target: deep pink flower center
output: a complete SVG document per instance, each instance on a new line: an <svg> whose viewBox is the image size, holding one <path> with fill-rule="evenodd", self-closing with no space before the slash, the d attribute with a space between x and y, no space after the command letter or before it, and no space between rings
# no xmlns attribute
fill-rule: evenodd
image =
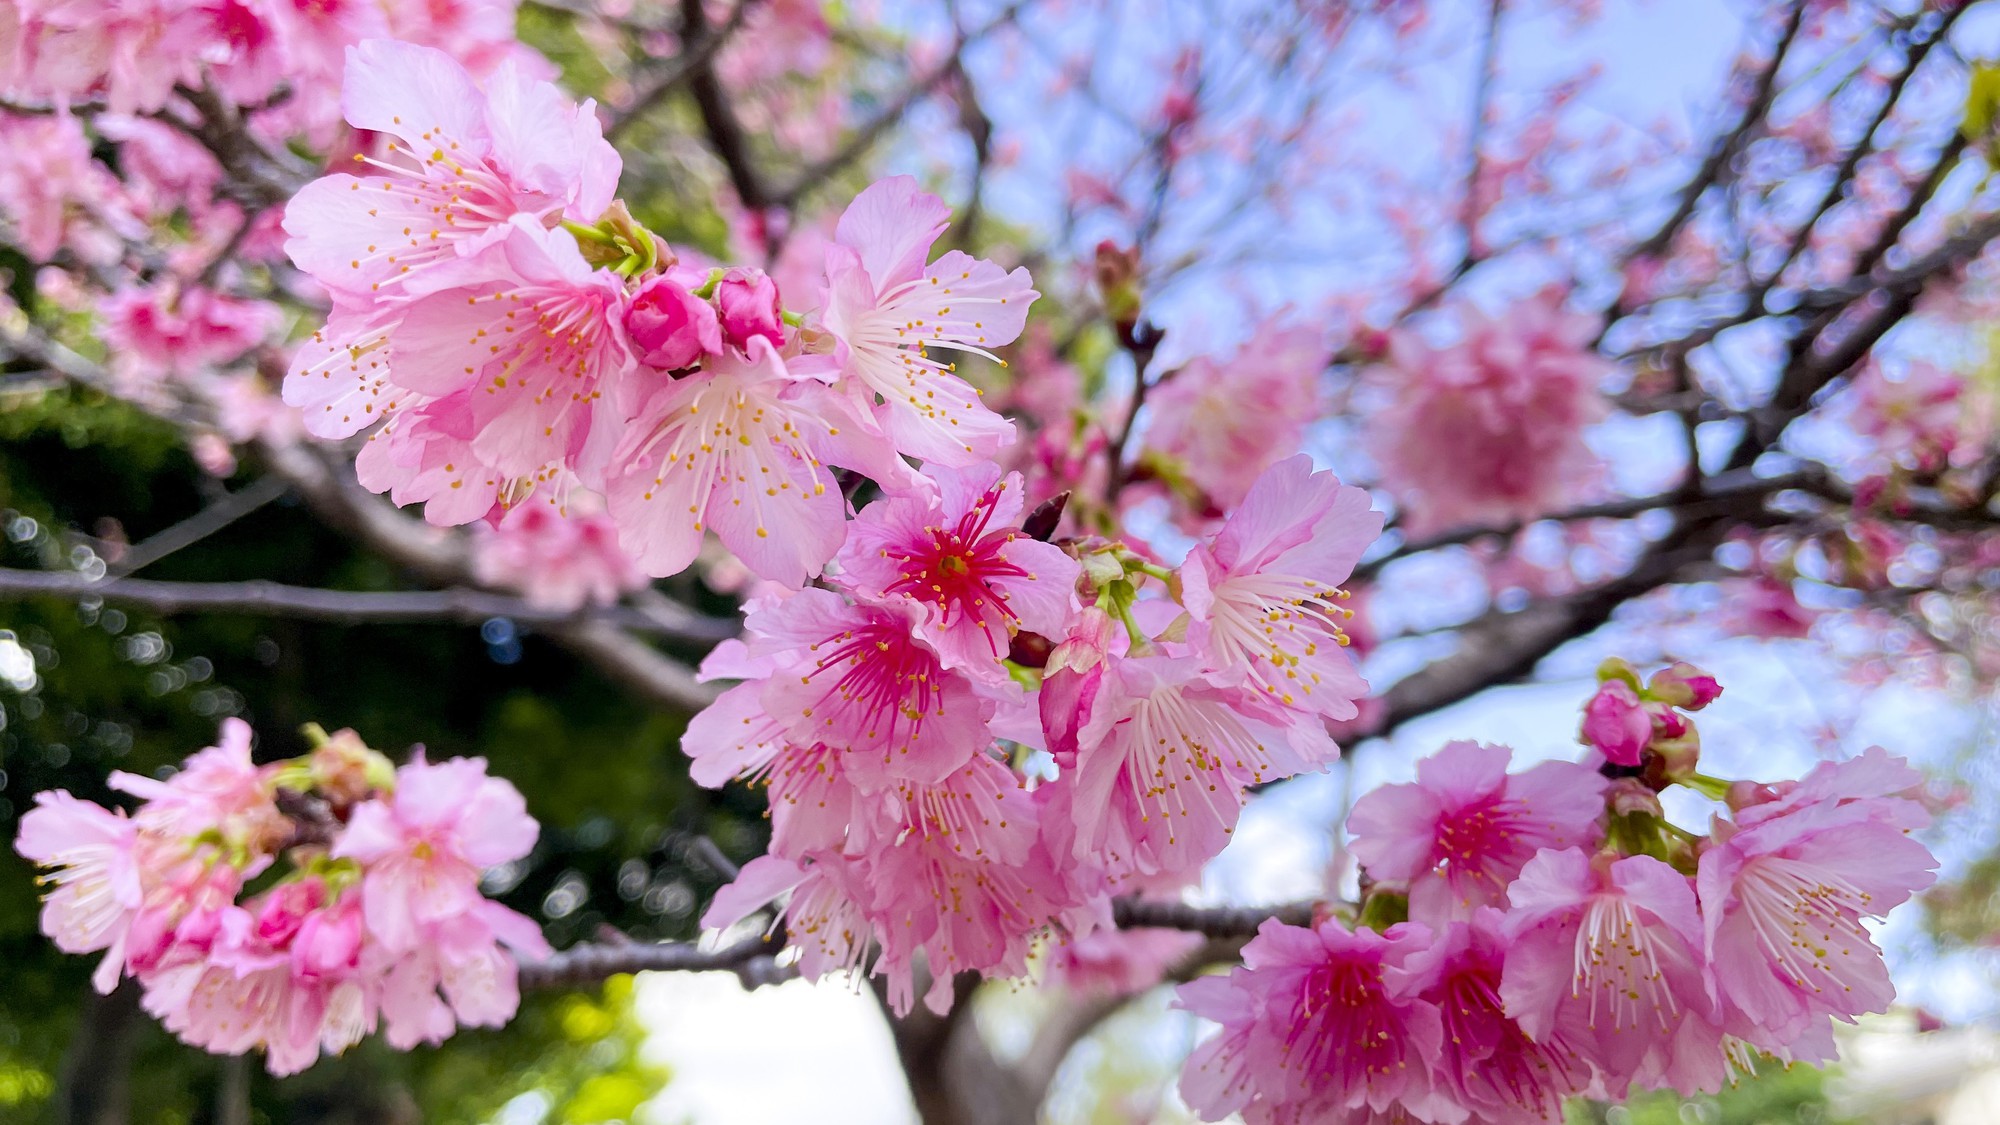
<svg viewBox="0 0 2000 1125"><path fill-rule="evenodd" d="M905 595L937 607L940 626L968 620L984 623L997 616L1002 624L1010 625L1019 618L1007 604L1007 594L995 584L1028 577L1028 572L1007 559L1001 549L1015 537L1015 532L986 532L1003 486L995 483L954 524L925 527L929 540L900 555L889 555L900 564L900 576L885 588L887 593ZM996 656L1002 654L1001 640L988 634Z"/></svg>
<svg viewBox="0 0 2000 1125"><path fill-rule="evenodd" d="M911 642L908 632L891 621L873 621L812 646L819 660L803 678L808 682L831 673L833 681L805 715L821 718L828 733L840 732L884 745L889 753L906 752L920 736L927 715L942 714L944 673L933 655Z"/></svg>

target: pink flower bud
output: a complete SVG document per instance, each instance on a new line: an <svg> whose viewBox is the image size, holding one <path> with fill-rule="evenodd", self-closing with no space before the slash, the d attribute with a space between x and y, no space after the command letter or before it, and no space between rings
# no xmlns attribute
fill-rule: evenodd
<svg viewBox="0 0 2000 1125"><path fill-rule="evenodd" d="M673 370L693 366L703 354L719 352L722 340L714 308L668 277L660 276L649 280L633 297L625 315L626 328L642 362L658 370Z"/></svg>
<svg viewBox="0 0 2000 1125"><path fill-rule="evenodd" d="M316 877L280 884L264 897L254 913L254 929L259 939L274 947L285 947L299 931L306 918L325 901L324 883Z"/></svg>
<svg viewBox="0 0 2000 1125"><path fill-rule="evenodd" d="M717 285L715 292L716 303L720 310L722 331L728 342L739 348L746 348L750 338L762 336L776 348L784 346L784 332L779 293L775 282L761 270L740 267L728 270Z"/></svg>
<svg viewBox="0 0 2000 1125"><path fill-rule="evenodd" d="M1648 691L1655 699L1691 711L1700 710L1719 697L1723 690L1714 677L1690 664L1677 662L1654 674L1648 682Z"/></svg>
<svg viewBox="0 0 2000 1125"><path fill-rule="evenodd" d="M1652 736L1652 721L1631 686L1622 679L1613 679L1602 684L1585 708L1581 732L1581 740L1595 747L1611 762L1625 766L1637 766L1644 750Z"/></svg>

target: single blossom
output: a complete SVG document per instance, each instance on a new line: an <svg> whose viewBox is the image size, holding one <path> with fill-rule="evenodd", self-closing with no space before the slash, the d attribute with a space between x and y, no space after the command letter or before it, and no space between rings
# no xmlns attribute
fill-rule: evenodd
<svg viewBox="0 0 2000 1125"><path fill-rule="evenodd" d="M1597 1071L1604 1095L1622 1099L1631 1083L1671 1085L1687 1093L1721 1084L1721 1028L1714 1024L1703 971L1701 921L1691 880L1652 856L1592 857L1581 848L1539 852L1511 886L1505 930L1508 952L1500 988L1505 1010L1537 1042L1547 1044L1565 1038Z"/></svg>
<svg viewBox="0 0 2000 1125"><path fill-rule="evenodd" d="M933 468L917 494L883 499L863 509L848 531L848 540L838 556L841 583L868 599L909 598L925 607L915 631L937 650L947 666L1005 676L1000 665L1016 632L1026 631L1052 637L1060 635L1076 603L1074 588L1082 567L1061 549L1023 535L1020 525L1025 502L1021 477L988 464L963 470Z"/></svg>
<svg viewBox="0 0 2000 1125"><path fill-rule="evenodd" d="M1276 702L1336 720L1353 719L1367 687L1346 652L1344 591L1340 586L1382 527L1382 514L1371 510L1366 491L1342 484L1329 472L1313 472L1310 459L1302 453L1275 464L1261 474L1212 542L1191 550L1181 574L1190 622L1187 638L1219 668L1246 668L1250 685Z"/></svg>
<svg viewBox="0 0 2000 1125"><path fill-rule="evenodd" d="M723 337L738 349L747 349L752 338L764 338L776 349L785 345L785 328L779 291L775 282L761 270L743 267L726 270L716 285L714 295Z"/></svg>
<svg viewBox="0 0 2000 1125"><path fill-rule="evenodd" d="M24 858L51 870L45 879L56 888L45 896L40 929L63 951L72 953L107 952L92 978L98 992L109 994L124 971L127 933L144 900L140 872L135 858L136 826L122 814L76 798L65 791L46 791L36 795L36 807L22 816L15 848Z"/></svg>
<svg viewBox="0 0 2000 1125"><path fill-rule="evenodd" d="M1828 1020L1886 1010L1895 995L1886 966L1862 921L1880 917L1934 880L1935 857L1907 832L1929 820L1920 803L1896 794L1916 783L1914 771L1878 752L1845 771L1824 765L1788 796L1747 809L1746 824L1718 824L1717 842L1702 854L1697 877L1712 995L1723 1005L1728 1030L1764 1050L1816 1062L1829 1056Z"/></svg>
<svg viewBox="0 0 2000 1125"><path fill-rule="evenodd" d="M1434 1005L1442 1018L1441 1050L1434 1071L1440 1090L1478 1122L1561 1125L1565 1098L1587 1091L1593 1075L1570 1036L1560 1028L1546 1040L1532 1039L1504 1010L1500 990L1507 948L1502 911L1483 905L1465 919L1437 931L1433 943L1410 954L1388 977L1394 988Z"/></svg>
<svg viewBox="0 0 2000 1125"><path fill-rule="evenodd" d="M555 497L536 496L514 507L474 540L473 573L482 583L520 590L529 605L572 612L586 605L609 605L628 593L646 587L647 579L618 544L616 527L600 511L561 511Z"/></svg>
<svg viewBox="0 0 2000 1125"><path fill-rule="evenodd" d="M1329 764L1339 753L1317 719L1279 707L1238 678L1214 673L1198 657L1146 656L1113 661L1107 669L1079 733L1074 789L1075 855L1092 857L1117 873L1188 874L1221 851L1235 827L1249 787Z"/></svg>
<svg viewBox="0 0 2000 1125"><path fill-rule="evenodd" d="M1540 850L1594 845L1607 781L1594 770L1568 762L1545 762L1513 775L1507 772L1512 752L1506 747L1457 740L1418 763L1415 783L1380 786L1359 798L1348 817L1354 853L1373 880L1408 890L1412 917L1436 925L1469 918L1479 907L1504 904L1511 883Z"/></svg>
<svg viewBox="0 0 2000 1125"><path fill-rule="evenodd" d="M357 805L331 851L333 857L356 860L363 868L363 912L371 936L393 955L417 950L439 930L483 902L477 885L482 870L523 857L533 847L539 830L517 790L502 780L487 777L484 759L458 759L433 764L420 760L398 770L394 794Z"/></svg>
<svg viewBox="0 0 2000 1125"><path fill-rule="evenodd" d="M1630 684L1621 679L1611 679L1602 683L1585 707L1580 739L1599 750L1608 761L1621 766L1636 767L1653 736L1653 719Z"/></svg>
<svg viewBox="0 0 2000 1125"><path fill-rule="evenodd" d="M1581 499L1596 486L1603 468L1582 438L1584 430L1606 410L1599 385L1613 367L1588 348L1599 327L1594 317L1565 311L1561 292L1548 290L1493 317L1468 307L1459 313L1459 340L1448 346L1434 346L1407 329L1392 334L1386 380L1389 403L1370 419L1371 446L1387 483L1406 504L1405 526L1416 536L1477 523L1535 519Z"/></svg>
<svg viewBox="0 0 2000 1125"><path fill-rule="evenodd" d="M693 295L683 282L694 280L669 273L650 278L633 294L625 312L625 327L639 362L664 372L694 366L703 356L721 352L722 336L714 305Z"/></svg>
<svg viewBox="0 0 2000 1125"><path fill-rule="evenodd" d="M818 573L839 547L846 531L843 504L823 459L840 456L839 426L828 421L831 398L821 384L793 373L766 340L758 338L745 355L726 353L711 357L698 372L679 379L651 379L640 389L603 472L609 512L620 528L622 545L650 575L665 576L686 568L699 552L704 531L711 529L755 574L794 587Z"/></svg>
<svg viewBox="0 0 2000 1125"><path fill-rule="evenodd" d="M937 353L954 352L988 357L1021 334L1030 304L1038 297L1025 268L1007 272L994 263L952 250L927 265L930 249L947 225L949 209L939 198L921 191L909 176L881 180L858 195L839 220L834 243L827 247L828 302L822 317L835 343L832 357L855 408L902 453L947 466L962 466L989 459L1012 438L1013 425L980 403L978 393Z"/></svg>
<svg viewBox="0 0 2000 1125"><path fill-rule="evenodd" d="M1362 926L1351 931L1330 918L1310 930L1267 920L1243 950L1243 964L1223 976L1201 977L1177 989L1178 1006L1222 1025L1222 1033L1199 1046L1182 1072L1181 1095L1205 1120L1219 1120L1238 1111L1254 1125L1337 1120L1399 1108L1416 1120L1463 1119L1435 1087L1434 1066L1442 1045L1440 1013L1434 1004L1392 987L1391 978L1412 954L1430 945L1431 933L1421 925L1401 924L1380 933Z"/></svg>
<svg viewBox="0 0 2000 1125"><path fill-rule="evenodd" d="M437 400L463 393L473 429L470 446L482 466L504 479L529 476L554 463L567 463L586 440L600 397L632 364L623 329L624 289L616 276L588 266L569 233L548 231L519 215L476 252L437 266L404 286L408 296L395 323L382 333L387 383ZM353 432L351 415L334 424L334 404L322 401L320 411L307 410L308 429ZM310 383L313 374L295 369L291 379Z"/></svg>
<svg viewBox="0 0 2000 1125"><path fill-rule="evenodd" d="M696 764L690 774L701 784L717 785L734 776L761 777L781 753L822 747L841 756L840 773L866 792L879 793L903 782L938 783L984 752L996 736L990 724L1003 706L1026 707L943 665L936 651L912 631L920 611L906 600L859 604L829 591L809 587L753 611L746 623L749 645L723 647L704 664L704 674L748 678L692 719L682 745Z"/></svg>
<svg viewBox="0 0 2000 1125"><path fill-rule="evenodd" d="M459 62L435 48L374 39L349 49L340 103L348 124L386 137L387 148L380 156L356 155L360 175L334 174L308 183L286 207L287 251L297 266L332 291L338 306L375 307L436 267L503 237L517 214L541 225L567 219L593 223L610 203L621 166L617 153L604 139L592 104L572 104L549 83L533 80L511 63L503 64L482 88Z"/></svg>
<svg viewBox="0 0 2000 1125"><path fill-rule="evenodd" d="M1321 385L1331 355L1317 328L1261 326L1237 353L1222 358L1198 357L1183 365L1146 398L1150 419L1144 432L1144 451L1165 456L1198 487L1209 502L1224 511L1239 506L1262 471L1303 444L1307 425L1323 413Z"/></svg>

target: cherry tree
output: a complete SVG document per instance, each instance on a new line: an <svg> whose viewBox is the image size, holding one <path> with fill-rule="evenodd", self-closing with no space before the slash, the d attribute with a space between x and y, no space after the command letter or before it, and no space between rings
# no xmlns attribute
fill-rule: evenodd
<svg viewBox="0 0 2000 1125"><path fill-rule="evenodd" d="M525 989L585 989L634 971L730 971L749 989L798 977L874 990L925 1123L1033 1120L1068 1049L1130 996L1161 985L1209 1030L1181 1069L1177 1095L1203 1120L1451 1124L1561 1121L1566 1099L1718 1091L1766 1061L1832 1061L1836 1029L1896 999L1873 925L1937 877L1925 830L1943 802L1909 763L1873 747L1787 775L1705 769L1700 724L1728 685L1680 656L1700 641L1816 642L1852 683L1988 681L1996 465L1988 355L1996 88L1982 3L1773 0L1710 15L1741 40L1691 123L1618 118L1605 38L1648 7L1559 0L1311 0L1173 5L949 2L870 11L781 0L606 4L12 0L0 7L0 127L14 143L0 186L13 278L0 329L10 399L87 395L163 427L212 481L208 505L149 539L39 529L43 566L0 568L0 594L165 615L248 615L328 624L453 621L553 646L649 709L686 719L673 772L767 816L754 848L687 843L721 882L679 940L563 934L496 900L538 847L537 794L474 758L389 750L398 732L308 729L292 757L252 697L178 771L108 776L118 807L46 787L17 821L15 849L43 871L42 932L187 1044L293 1075L374 1037L401 1051L510 1021ZM1200 884L1252 805L1293 778L1396 752L1404 725L1536 674L1560 650L1610 654L1554 723L1577 752L1536 760L1468 731L1323 819L1345 843L1306 899L1224 903ZM134 576L283 499L375 561L370 588ZM968 1016L1003 981L1057 996L1024 1058L1002 1059Z"/></svg>

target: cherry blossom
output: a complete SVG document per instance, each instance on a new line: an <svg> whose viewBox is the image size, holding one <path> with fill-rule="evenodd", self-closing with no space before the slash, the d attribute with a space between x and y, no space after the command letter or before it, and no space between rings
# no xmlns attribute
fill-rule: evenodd
<svg viewBox="0 0 2000 1125"><path fill-rule="evenodd" d="M1052 637L1062 633L1076 602L1074 588L1082 567L1061 549L1023 536L1020 526L1026 502L1020 473L1005 474L990 464L961 470L933 469L917 495L884 499L866 507L854 521L838 559L844 584L866 598L908 597L926 608L916 632L937 650L949 668L997 668L1015 634L1023 630Z"/></svg>
<svg viewBox="0 0 2000 1125"><path fill-rule="evenodd" d="M1390 365L1382 374L1389 403L1373 417L1371 445L1387 483L1406 503L1405 523L1415 535L1471 524L1531 520L1583 499L1595 486L1602 468L1583 440L1583 430L1605 412L1599 386L1612 367L1586 349L1597 329L1594 318L1564 310L1561 292L1550 289L1493 317L1471 307L1458 310L1458 340L1440 348L1408 329L1391 334Z"/></svg>
<svg viewBox="0 0 2000 1125"><path fill-rule="evenodd" d="M1508 773L1510 749L1464 741L1451 743L1418 763L1415 783L1382 786L1360 797L1348 817L1354 852L1372 879L1407 890L1413 917L1437 926L1468 919L1479 907L1505 903L1508 887L1540 850L1592 845L1597 837L1606 781L1595 772L1569 762L1545 762L1518 773Z"/></svg>
<svg viewBox="0 0 2000 1125"><path fill-rule="evenodd" d="M1310 459L1301 454L1279 462L1261 474L1211 543L1191 551L1183 568L1184 601L1192 621L1188 638L1219 667L1247 667L1250 685L1281 704L1340 720L1356 717L1355 701L1368 690L1343 648L1348 643L1341 624L1349 614L1338 604L1347 595L1340 586L1383 525L1364 490L1343 485L1330 473L1312 471Z"/></svg>
<svg viewBox="0 0 2000 1125"><path fill-rule="evenodd" d="M1013 425L984 407L976 391L933 351L988 356L1020 335L1036 293L1024 268L1008 272L991 262L951 250L927 265L930 249L947 225L949 208L937 197L921 191L911 177L891 177L866 188L843 213L827 253L828 298L823 325L836 344L832 355L860 412L903 453L954 468L988 459L1013 436Z"/></svg>
<svg viewBox="0 0 2000 1125"><path fill-rule="evenodd" d="M1386 1113L1396 1106L1415 1120L1463 1120L1434 1092L1433 1065L1443 1043L1438 1007L1394 988L1389 981L1413 954L1431 944L1432 933L1420 925L1403 924L1381 933L1328 920L1311 929L1290 926L1267 920L1243 952L1243 964L1225 976L1201 978L1178 988L1180 1007L1223 1024L1223 1032L1197 1049L1182 1075L1181 1096L1207 1120L1220 1120L1235 1111L1257 1125L1339 1119L1356 1112Z"/></svg>

